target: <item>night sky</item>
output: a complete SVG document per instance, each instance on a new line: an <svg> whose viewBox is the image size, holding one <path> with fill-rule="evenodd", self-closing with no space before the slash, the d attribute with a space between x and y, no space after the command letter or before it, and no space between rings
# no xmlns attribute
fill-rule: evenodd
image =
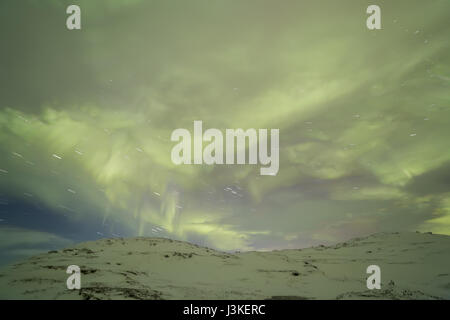
<svg viewBox="0 0 450 320"><path fill-rule="evenodd" d="M353 0L334 1L204 0L163 1L125 0L67 1L0 1L0 264L74 243L107 237L164 236L224 250L267 250L333 243L358 236L387 231L428 231L450 235L450 0L361 1ZM174 165L171 160L171 132L179 127L193 130L193 120L202 120L204 128L280 128L280 168L277 176L260 176L260 165ZM82 30L66 29L66 8L70 3L81 6ZM381 6L382 30L368 31L366 9L371 3Z"/></svg>

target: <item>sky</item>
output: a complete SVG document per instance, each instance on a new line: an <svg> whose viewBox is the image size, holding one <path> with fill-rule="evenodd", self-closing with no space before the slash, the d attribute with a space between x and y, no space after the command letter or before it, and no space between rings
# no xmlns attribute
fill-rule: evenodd
<svg viewBox="0 0 450 320"><path fill-rule="evenodd" d="M129 0L63 1L0 1L0 264L83 241L111 237L156 236L183 240L225 251L267 250L329 244L378 232L425 231L450 235L450 45L450 4L449 0L417 1L210 0L158 1ZM170 158L175 143L169 139L176 128L192 130L194 120L202 120L204 128L280 129L278 175L262 177L259 165L175 165ZM81 9L81 30L66 29L67 5L76 3ZM366 7L372 4L380 5L382 30L368 30Z"/></svg>

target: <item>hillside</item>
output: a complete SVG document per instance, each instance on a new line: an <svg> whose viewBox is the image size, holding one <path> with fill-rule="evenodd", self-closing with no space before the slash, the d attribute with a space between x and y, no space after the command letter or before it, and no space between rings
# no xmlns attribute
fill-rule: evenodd
<svg viewBox="0 0 450 320"><path fill-rule="evenodd" d="M246 299L450 299L450 236L419 233L376 234L365 238L358 238L330 247L321 246L306 249L265 252L225 253L183 242L160 238L105 239L82 243L74 247L35 256L27 260L0 270L0 298L5 299ZM366 285L366 267L373 264L381 266L382 290L367 290ZM67 290L66 285L66 267L73 264L81 266L81 290Z"/></svg>

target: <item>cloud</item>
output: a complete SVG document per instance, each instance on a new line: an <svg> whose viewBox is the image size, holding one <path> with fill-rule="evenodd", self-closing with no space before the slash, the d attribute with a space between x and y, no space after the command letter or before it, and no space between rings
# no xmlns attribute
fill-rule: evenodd
<svg viewBox="0 0 450 320"><path fill-rule="evenodd" d="M73 241L57 235L45 232L9 226L0 226L0 264L4 265L30 256L50 250L59 249L73 244Z"/></svg>
<svg viewBox="0 0 450 320"><path fill-rule="evenodd" d="M255 7L245 3L195 2L96 1L80 1L84 25L80 33L64 30L65 15L61 3L39 4L32 11L22 10L32 3L9 3L13 12L0 22L1 34L19 24L14 34L5 35L8 44L0 55L0 60L6 62L0 75L0 152L0 190L3 196L39 201L60 214L80 223L93 216L130 228L135 235L151 235L153 225L163 226L169 236L205 243L223 250L279 247L343 239L361 229L372 232L393 228L409 230L432 222L434 230L448 233L446 216L433 217L434 208L443 204L438 195L446 190L441 178L447 176L450 153L447 148L449 135L448 80L448 2L438 1L432 7L420 1L386 4L382 32L369 32L364 25L365 7L351 3L326 3L333 16L324 14L324 5L302 2L278 5L264 0ZM280 171L276 177L259 177L257 166L175 166L170 159L170 133L177 128L192 128L193 120L202 120L206 128L280 128Z"/></svg>
<svg viewBox="0 0 450 320"><path fill-rule="evenodd" d="M62 237L52 234L44 232L20 228L7 226L2 226L0 229L1 230L0 237L0 246L2 249L20 246L39 246L44 245L61 246L65 246L70 245L71 241Z"/></svg>
<svg viewBox="0 0 450 320"><path fill-rule="evenodd" d="M448 192L436 197L436 205L434 206L433 215L430 219L427 220L418 228L422 231L430 231L435 233L442 234L450 235L450 194Z"/></svg>

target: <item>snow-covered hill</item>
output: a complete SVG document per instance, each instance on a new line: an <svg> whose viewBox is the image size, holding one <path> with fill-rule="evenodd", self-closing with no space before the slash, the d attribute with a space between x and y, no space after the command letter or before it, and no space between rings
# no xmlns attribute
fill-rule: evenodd
<svg viewBox="0 0 450 320"><path fill-rule="evenodd" d="M389 233L354 239L331 247L320 246L306 249L265 252L225 253L183 242L160 238L103 239L98 241L82 243L74 247L35 256L27 260L0 270L0 299L21 299L450 299L450 236L419 233ZM381 269L382 290L367 290L366 285L366 268L370 265L378 265ZM81 290L68 290L66 286L66 270L69 265L78 265L81 270Z"/></svg>

